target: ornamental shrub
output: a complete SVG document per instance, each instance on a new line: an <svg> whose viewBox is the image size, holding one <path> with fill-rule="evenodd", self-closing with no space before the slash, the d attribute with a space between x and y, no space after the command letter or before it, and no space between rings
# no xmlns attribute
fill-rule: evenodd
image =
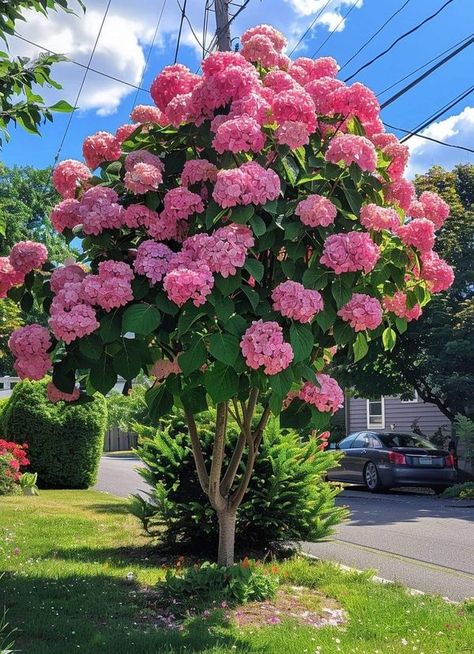
<svg viewBox="0 0 474 654"><path fill-rule="evenodd" d="M346 510L335 506L335 501L340 489L323 481L328 469L336 465L341 453L321 450L321 441L311 436L305 443L294 431L280 429L277 419L271 419L265 431L260 453L248 491L238 513L236 535L238 546L245 553L248 547L263 548L277 541L300 540L319 540L332 534L335 526L346 517ZM206 550L218 540L218 526L216 516L200 487L196 472L183 413L175 411L169 419L162 419L159 429L136 424L131 427L139 434L139 445L136 451L145 467L139 469L141 476L153 489L146 500L136 495L131 504L131 510L141 521L147 533L167 546L178 547L189 545ZM212 459L214 411L198 415L198 424L206 462ZM231 422L228 426L228 443L224 463L228 463L239 434L238 426ZM244 470L243 465L239 472L239 478Z"/></svg>
<svg viewBox="0 0 474 654"><path fill-rule="evenodd" d="M46 392L47 382L23 381L15 385L3 416L3 432L6 437L18 443L27 442L31 470L38 473L38 485L43 488L87 488L95 483L100 456L103 449L103 442L107 419L105 399L97 393L92 399L84 397L73 404L66 404L63 400L53 404L48 398Z"/></svg>
<svg viewBox="0 0 474 654"><path fill-rule="evenodd" d="M25 467L30 463L27 454L27 444L19 444L0 439L0 495L9 495L18 493L20 488L19 482L22 476L21 468Z"/></svg>

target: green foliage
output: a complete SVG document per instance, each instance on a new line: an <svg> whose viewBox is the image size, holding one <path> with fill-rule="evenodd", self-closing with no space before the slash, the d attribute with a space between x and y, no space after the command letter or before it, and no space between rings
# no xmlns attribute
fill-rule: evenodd
<svg viewBox="0 0 474 654"><path fill-rule="evenodd" d="M442 497L447 498L472 499L474 499L474 482L464 482L466 483L456 484L448 488L443 492Z"/></svg>
<svg viewBox="0 0 474 654"><path fill-rule="evenodd" d="M6 617L6 609L0 617L0 654L13 654L14 650L14 640L11 639L16 629L10 629Z"/></svg>
<svg viewBox="0 0 474 654"><path fill-rule="evenodd" d="M20 443L27 442L29 446L28 453L32 470L38 473L39 486L45 488L87 488L95 483L99 460L103 447L103 441L107 418L105 398L97 394L92 398L83 398L72 404L61 402L53 404L46 398L46 381L40 382L23 381L16 384L2 417L3 434L12 441Z"/></svg>
<svg viewBox="0 0 474 654"><path fill-rule="evenodd" d="M0 454L0 496L11 495L18 494L20 488L18 484L11 475L11 470L9 466L14 457L9 452L4 454Z"/></svg>
<svg viewBox="0 0 474 654"><path fill-rule="evenodd" d="M136 422L145 425L151 425L151 420L145 398L147 387L142 384L135 384L126 396L116 391L112 391L106 396L108 420L108 429L118 427L126 431L130 428L130 425Z"/></svg>
<svg viewBox="0 0 474 654"><path fill-rule="evenodd" d="M8 340L13 330L23 325L22 312L19 306L7 298L0 300L0 376L13 374L13 358L8 347Z"/></svg>
<svg viewBox="0 0 474 654"><path fill-rule="evenodd" d="M29 490L32 495L38 495L38 491L37 482L38 477L37 473L32 473L26 472L21 475L19 482L20 486L23 491Z"/></svg>
<svg viewBox="0 0 474 654"><path fill-rule="evenodd" d="M340 489L322 481L328 469L336 465L340 453L320 451L318 441L312 438L303 443L295 432L280 430L277 419L272 419L266 429L252 479L237 516L236 538L240 548L264 547L273 541L296 540L316 540L327 537L346 515L346 510L335 507L335 499ZM131 425L139 435L138 455L145 466L139 473L154 488L146 500L137 496L131 502L131 510L142 522L146 531L168 545L192 543L193 548L206 547L217 541L217 519L200 487L196 473L186 425L181 414L176 409L171 417L161 420L159 428ZM206 463L211 460L215 418L214 412L210 411L197 416L198 429ZM224 467L228 462L239 433L236 425L229 420L228 437ZM241 465L239 477L244 470Z"/></svg>
<svg viewBox="0 0 474 654"><path fill-rule="evenodd" d="M215 563L205 562L199 566L185 568L183 572L179 568L167 571L165 582L158 587L166 600L195 604L197 598L202 602L214 602L218 605L224 602L229 605L238 604L255 601L262 601L274 598L279 584L279 579L265 568L246 558L242 563L226 567L222 567Z"/></svg>
<svg viewBox="0 0 474 654"><path fill-rule="evenodd" d="M465 454L466 458L473 459L474 457L474 421L460 414L458 414L455 419L454 424L456 434L459 438L465 449Z"/></svg>

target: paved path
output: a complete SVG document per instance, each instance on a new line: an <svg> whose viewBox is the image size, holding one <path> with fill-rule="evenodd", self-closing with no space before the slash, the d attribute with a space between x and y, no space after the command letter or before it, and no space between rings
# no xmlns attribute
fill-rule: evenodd
<svg viewBox="0 0 474 654"><path fill-rule="evenodd" d="M376 569L378 575L387 579L399 581L413 588L442 595L454 600L460 600L474 595L474 501L461 503L451 500L443 500L433 495L394 491L382 494L371 494L359 489L343 491L338 503L347 505L351 511L349 522L339 526L334 541L319 543L303 543L303 549L310 554L361 569ZM138 462L132 456L122 457L109 455L102 458L96 489L125 497L140 490L146 493L146 488L142 479L134 469Z"/></svg>

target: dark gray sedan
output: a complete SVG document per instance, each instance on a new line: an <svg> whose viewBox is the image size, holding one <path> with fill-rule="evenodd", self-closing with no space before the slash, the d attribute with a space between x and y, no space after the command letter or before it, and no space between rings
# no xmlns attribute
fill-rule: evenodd
<svg viewBox="0 0 474 654"><path fill-rule="evenodd" d="M342 450L344 454L339 467L330 470L327 476L329 481L339 481L365 485L369 491L374 492L389 488L406 486L429 487L438 493L457 481L457 473L453 456L449 452L438 449L435 445L415 434L408 433L361 431L348 436L332 447Z"/></svg>

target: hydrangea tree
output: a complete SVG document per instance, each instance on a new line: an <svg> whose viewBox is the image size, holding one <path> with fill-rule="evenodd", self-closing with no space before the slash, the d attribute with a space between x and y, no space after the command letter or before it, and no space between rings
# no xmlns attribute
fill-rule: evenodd
<svg viewBox="0 0 474 654"><path fill-rule="evenodd" d="M49 314L49 330L36 324L23 327L11 336L10 343L19 376L39 379L51 370L50 401L72 401L81 393L109 392L120 375L131 381L142 369L156 379L146 398L152 417L157 419L177 404L185 411L200 484L217 513L220 526L219 563L233 563L235 515L247 488L269 415L280 415L281 426L324 430L332 413L342 406L343 394L336 381L323 372L337 348L346 348L353 361L364 357L371 343L381 338L386 349L394 348L397 332L404 332L408 320L416 319L432 293L446 289L453 281L452 269L432 251L436 230L447 216L447 205L432 192L416 198L412 184L403 177L409 150L384 131L375 94L359 83L347 86L336 79L338 68L333 58L289 60L284 54L285 38L269 26L258 26L243 34L241 53L218 52L203 60L201 77L179 64L163 69L151 86L155 107L137 106L131 124L120 127L115 135L100 132L84 140L84 162L65 161L56 166L53 182L64 199L52 211L53 226L69 238L82 238L82 260L53 270L44 246L26 241L15 245L9 258L1 260L1 292L28 305L35 299ZM205 462L194 417L211 404L217 408L212 461ZM228 468L222 469L228 417L238 422L241 433Z"/></svg>

